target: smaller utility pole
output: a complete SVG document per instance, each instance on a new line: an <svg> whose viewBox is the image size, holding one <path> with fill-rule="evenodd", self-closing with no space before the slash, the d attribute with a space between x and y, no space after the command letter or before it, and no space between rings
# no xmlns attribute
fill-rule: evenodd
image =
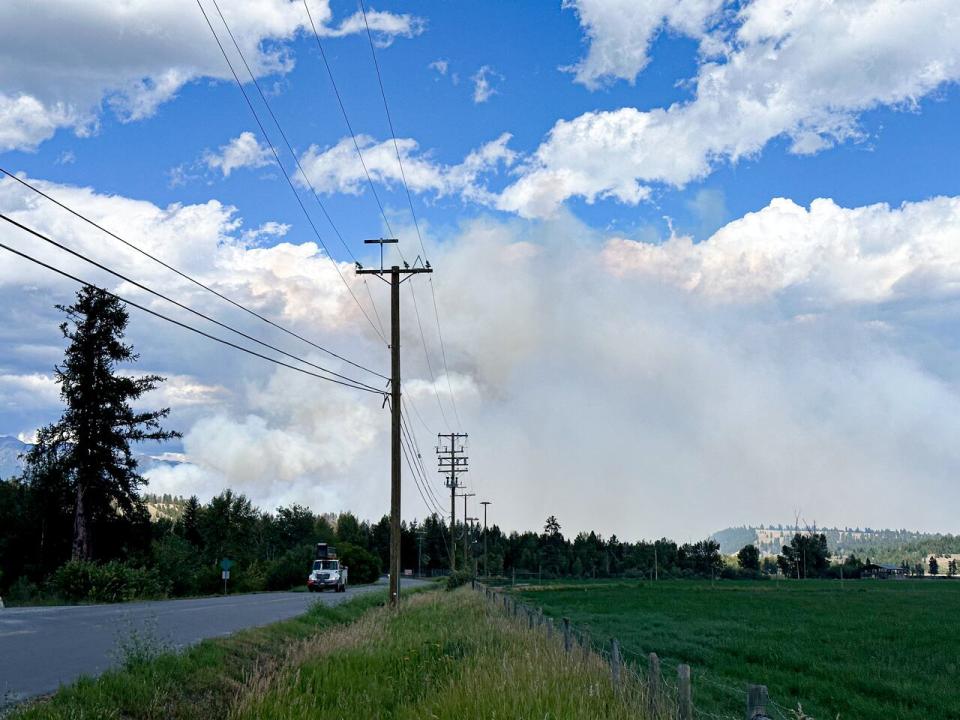
<svg viewBox="0 0 960 720"><path fill-rule="evenodd" d="M484 507L484 526L483 530L484 552L484 576L489 578L487 539L487 514L488 506L493 503L490 501L481 501L481 503Z"/></svg>
<svg viewBox="0 0 960 720"><path fill-rule="evenodd" d="M446 487L450 489L451 496L450 515L450 567L452 573L456 570L455 513L455 501L457 489L462 486L457 476L468 471L468 460L462 440L467 440L468 434L450 433L447 434L438 434L438 444L436 450L438 457L439 472L446 475L445 480ZM448 444L444 445L445 440Z"/></svg>
<svg viewBox="0 0 960 720"><path fill-rule="evenodd" d="M464 551L464 565L465 569L468 569L468 549L469 535L467 509L467 501L469 497L475 496L475 493L463 493L458 496L464 498L464 522L463 529Z"/></svg>
<svg viewBox="0 0 960 720"><path fill-rule="evenodd" d="M424 531L420 529L417 533L418 539L418 577L422 577L422 546L424 535Z"/></svg>

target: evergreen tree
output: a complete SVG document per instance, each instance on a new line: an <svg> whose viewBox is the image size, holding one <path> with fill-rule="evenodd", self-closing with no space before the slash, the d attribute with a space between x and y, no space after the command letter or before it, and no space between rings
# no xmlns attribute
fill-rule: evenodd
<svg viewBox="0 0 960 720"><path fill-rule="evenodd" d="M122 341L128 322L128 314L122 302L98 289L87 286L77 292L76 302L69 306L57 306L68 318L59 328L69 342L62 365L55 366L55 375L66 410L59 421L42 429L38 435L38 441L27 457L27 474L45 473L54 467L69 488L73 504L72 558L90 560L95 556L94 535L95 527L111 524L117 517L142 518L145 511L137 490L146 480L137 472L138 466L129 443L147 440L163 441L180 434L162 429L160 422L170 410L135 411L131 404L165 380L156 374L136 377L118 374L118 364L135 362L139 357Z"/></svg>
<svg viewBox="0 0 960 720"><path fill-rule="evenodd" d="M935 576L939 574L939 566L936 557L931 555L928 562L929 573L931 576Z"/></svg>

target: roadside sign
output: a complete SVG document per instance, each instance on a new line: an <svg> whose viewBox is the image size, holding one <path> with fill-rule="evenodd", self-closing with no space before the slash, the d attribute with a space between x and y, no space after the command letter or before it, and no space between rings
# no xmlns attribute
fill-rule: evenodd
<svg viewBox="0 0 960 720"><path fill-rule="evenodd" d="M222 579L225 581L229 580L230 576L230 571L228 570L223 570L222 573Z"/></svg>
<svg viewBox="0 0 960 720"><path fill-rule="evenodd" d="M220 565L221 569L225 572L229 572L231 568L235 565L235 562L227 558L221 559Z"/></svg>

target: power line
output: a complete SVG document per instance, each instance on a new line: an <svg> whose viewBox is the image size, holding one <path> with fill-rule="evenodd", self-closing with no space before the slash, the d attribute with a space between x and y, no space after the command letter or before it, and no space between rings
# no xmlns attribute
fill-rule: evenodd
<svg viewBox="0 0 960 720"><path fill-rule="evenodd" d="M361 304L340 270L339 266L334 259L305 206L289 174L280 159L279 155L242 83L200 0L196 1L211 32L261 132L267 142L278 165L314 233L327 255L344 285L367 321L380 338L386 344L387 340L377 327ZM335 230L336 226L331 223Z"/></svg>
<svg viewBox="0 0 960 720"><path fill-rule="evenodd" d="M309 376L355 389L383 396L385 392L378 390L371 390L368 386L347 382L315 373L270 357L210 334L204 331L165 315L80 278L0 242L0 247L20 257L80 284L99 291L128 305L134 307L151 315L219 343L253 356Z"/></svg>
<svg viewBox="0 0 960 720"><path fill-rule="evenodd" d="M359 0L380 91L387 120L395 150L402 181L424 261L428 262L428 258L408 183L406 178L401 155L383 83L382 76L376 54L372 35L363 0ZM435 313L438 335L446 379L451 402L458 427L462 432L462 427L451 382L446 356L434 286L430 277L429 281L432 300Z"/></svg>
<svg viewBox="0 0 960 720"><path fill-rule="evenodd" d="M347 111L310 10L307 0L302 0L322 60L337 100L341 113L350 136L368 184L386 228L391 237L395 236L376 187L368 168ZM427 345L414 289L411 282L410 290L426 360L427 367L444 424L449 426L436 386L436 377L433 370ZM404 185L411 207L425 262L426 256L420 231L412 204L412 200L400 157L398 145L389 114L387 109L388 119ZM449 372L447 372L447 380L455 416L459 425L459 417L449 379ZM445 348L441 337L440 342L445 369L446 365ZM407 260L398 244L397 249L405 264ZM439 316L437 312L437 323L439 335ZM433 300L436 313L436 299L434 294ZM380 89L383 96L382 80L380 81ZM368 35L371 34L367 26ZM379 81L379 67L377 73ZM366 15L364 10L365 24Z"/></svg>
<svg viewBox="0 0 960 720"><path fill-rule="evenodd" d="M96 261L37 231L17 221L0 212L1 219L71 255L130 284L216 325L232 332L244 338L280 354L334 376L363 386L379 393L379 389L348 377L274 346L203 313L182 303Z"/></svg>
<svg viewBox="0 0 960 720"><path fill-rule="evenodd" d="M237 308L281 331L327 354L352 366L387 380L387 376L348 359L290 330L223 294L140 247L132 243L32 184L0 166L0 172L97 229L204 290L209 292Z"/></svg>

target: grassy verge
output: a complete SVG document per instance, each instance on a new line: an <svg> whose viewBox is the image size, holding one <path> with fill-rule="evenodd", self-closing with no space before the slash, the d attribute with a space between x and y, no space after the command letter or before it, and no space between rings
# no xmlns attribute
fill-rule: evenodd
<svg viewBox="0 0 960 720"><path fill-rule="evenodd" d="M795 708L798 702L815 718L855 718L863 720L915 717L960 717L960 701L955 682L960 666L960 635L955 630L955 619L960 611L960 582L809 581L755 582L722 581L712 585L709 581L622 582L523 590L517 593L555 618L564 616L596 637L617 637L630 661L643 668L645 653L656 652L664 661L664 674L672 673L677 661L692 665L694 705L704 712L742 718L745 683L767 684L771 698L784 707Z"/></svg>
<svg viewBox="0 0 960 720"><path fill-rule="evenodd" d="M10 716L11 720L63 720L79 718L113 718L148 719L175 718L205 720L224 717L225 709L233 705L250 676L261 676L282 665L290 647L340 625L351 623L386 601L385 592L373 592L336 606L317 605L300 617L260 628L243 631L229 637L203 641L181 653L164 653L156 655L155 649L139 640L125 649L125 668L108 672L95 679L83 679L59 691L51 697L14 711Z"/></svg>
<svg viewBox="0 0 960 720"><path fill-rule="evenodd" d="M340 627L298 644L280 669L267 668L251 679L231 714L234 718L292 720L323 717L409 720L424 718L459 720L474 718L649 719L644 686L634 677L625 678L623 689L615 693L606 661L591 652L564 652L558 634L549 639L542 630L531 630L467 588L453 592L429 593L409 598L399 616L387 609L373 611L349 626ZM674 716L665 702L661 717Z"/></svg>

